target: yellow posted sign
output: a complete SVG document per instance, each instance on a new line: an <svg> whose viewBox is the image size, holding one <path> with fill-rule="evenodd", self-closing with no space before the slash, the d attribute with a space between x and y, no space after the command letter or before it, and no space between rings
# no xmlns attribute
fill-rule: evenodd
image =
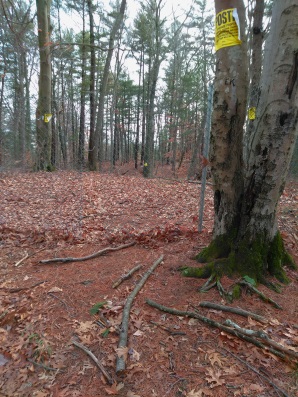
<svg viewBox="0 0 298 397"><path fill-rule="evenodd" d="M253 107L249 108L248 112L248 116L250 120L254 120L256 117L256 107Z"/></svg>
<svg viewBox="0 0 298 397"><path fill-rule="evenodd" d="M44 114L44 122L47 123L51 120L52 116L52 114Z"/></svg>
<svg viewBox="0 0 298 397"><path fill-rule="evenodd" d="M227 9L220 12L216 15L215 34L215 49L216 51L222 48L236 45L240 45L242 43L240 39L240 26L238 14L236 8L230 8L232 9Z"/></svg>

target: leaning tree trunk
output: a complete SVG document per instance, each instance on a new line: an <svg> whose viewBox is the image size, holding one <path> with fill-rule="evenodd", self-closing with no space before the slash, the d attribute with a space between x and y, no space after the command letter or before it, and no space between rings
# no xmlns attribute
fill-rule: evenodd
<svg viewBox="0 0 298 397"><path fill-rule="evenodd" d="M51 82L51 66L50 35L51 31L50 20L50 12L51 0L36 0L38 25L38 40L39 44L40 66L39 82L38 101L36 112L37 154L36 166L37 170L52 170L50 151L51 152Z"/></svg>
<svg viewBox="0 0 298 397"><path fill-rule="evenodd" d="M242 44L218 49L214 99L214 110L212 123L211 152L210 160L214 182L214 196L215 218L213 239L210 245L197 256L200 262L210 262L202 269L184 269L184 275L206 277L212 274L235 274L246 275L263 282L268 271L282 281L287 281L282 265L293 265L293 261L285 250L277 225L277 206L284 187L297 132L298 108L297 80L298 60L298 0L275 1L270 34L266 45L261 84L261 94L256 116L254 133L248 159L248 168L244 170L242 158L242 142L246 94L245 40L242 36ZM226 8L237 8L242 32L244 30L244 9L242 0L225 1ZM221 1L216 0L216 12L222 11Z"/></svg>

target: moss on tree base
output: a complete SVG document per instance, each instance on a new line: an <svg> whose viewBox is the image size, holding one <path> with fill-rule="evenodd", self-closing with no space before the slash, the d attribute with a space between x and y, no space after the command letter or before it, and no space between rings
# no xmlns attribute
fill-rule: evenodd
<svg viewBox="0 0 298 397"><path fill-rule="evenodd" d="M294 261L285 249L281 235L278 232L271 243L263 236L256 236L253 240L245 237L236 243L232 239L230 234L217 237L194 258L201 263L207 263L202 267L189 267L183 269L182 275L187 277L206 278L213 276L218 279L224 275L231 276L247 276L253 279L258 283L262 283L266 284L265 280L268 275L274 276L279 281L283 283L288 283L289 281L283 268L285 266L296 268Z"/></svg>

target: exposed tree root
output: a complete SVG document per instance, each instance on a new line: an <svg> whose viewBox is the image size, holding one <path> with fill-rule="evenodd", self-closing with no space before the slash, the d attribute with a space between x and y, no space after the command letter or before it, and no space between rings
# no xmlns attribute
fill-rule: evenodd
<svg viewBox="0 0 298 397"><path fill-rule="evenodd" d="M156 267L163 261L163 254L151 267L144 275L127 299L123 311L122 319L121 328L118 346L118 351L116 363L116 372L119 376L125 370L126 366L126 362L125 355L122 353L123 349L127 347L128 333L129 322L130 310L134 299Z"/></svg>
<svg viewBox="0 0 298 397"><path fill-rule="evenodd" d="M293 268L297 268L293 260L286 250L280 233L277 233L272 242L268 242L266 235L245 236L241 239L238 238L238 232L236 229L228 233L217 237L194 258L199 262L206 264L201 267L187 267L182 269L182 275L189 277L208 278L207 282L201 287L200 291L204 292L216 285L223 297L228 293L223 290L219 280L224 275L231 277L233 276L248 277L252 279L257 283L263 284L277 292L280 292L280 288L275 284L270 282L265 278L268 275L275 277L279 282L287 284L289 281L283 268L284 265ZM231 299L230 293L225 298Z"/></svg>
<svg viewBox="0 0 298 397"><path fill-rule="evenodd" d="M251 284L243 279L234 284L232 291L225 290L220 281L220 277L216 279L215 275L211 275L207 281L203 286L198 289L199 292L206 292L213 288L213 287L217 287L218 291L222 298L231 303L234 299L240 297L241 293L241 286L246 288L258 295L263 301L272 304L274 307L282 310L282 307L276 302L272 299L268 297Z"/></svg>
<svg viewBox="0 0 298 397"><path fill-rule="evenodd" d="M206 292L210 290L211 289L216 286L216 281L214 281L215 277L214 275L211 275L208 279L206 283L201 287L199 288L199 292Z"/></svg>
<svg viewBox="0 0 298 397"><path fill-rule="evenodd" d="M240 280L238 284L244 286L245 286L253 292L260 296L263 301L272 304L274 307L282 310L282 308L280 305L270 298L266 296L260 291L252 285L244 280Z"/></svg>
<svg viewBox="0 0 298 397"><path fill-rule="evenodd" d="M262 340L267 343L267 345L256 339L257 335L252 336L248 336L245 332L241 332L237 329L225 325L217 322L209 318L203 316L197 312L183 311L172 308L167 307L147 299L146 303L153 307L165 312L175 315L188 317L195 318L211 327L215 327L219 329L246 341L253 344L258 347L269 351L275 355L283 359L292 358L298 359L298 354L285 348L277 343L271 340L270 341L275 343L269 343L265 336Z"/></svg>
<svg viewBox="0 0 298 397"><path fill-rule="evenodd" d="M98 257L107 254L107 253L116 251L130 247L136 244L135 242L131 242L131 243L126 244L116 247L109 247L92 254L84 257L79 258L75 257L58 258L54 258L43 260L42 260L38 263L45 264L60 262L64 263L71 262L75 262L84 261Z"/></svg>

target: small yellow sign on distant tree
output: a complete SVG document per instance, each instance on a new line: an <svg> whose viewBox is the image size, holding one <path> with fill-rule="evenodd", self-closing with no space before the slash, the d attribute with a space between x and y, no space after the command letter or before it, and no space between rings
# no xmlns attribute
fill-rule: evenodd
<svg viewBox="0 0 298 397"><path fill-rule="evenodd" d="M236 8L230 8L232 9L227 9L220 12L216 15L215 34L215 49L216 51L222 48L236 45L240 45L242 42L240 39L240 26L238 14Z"/></svg>
<svg viewBox="0 0 298 397"><path fill-rule="evenodd" d="M44 122L47 123L51 120L52 116L52 114L44 114Z"/></svg>
<svg viewBox="0 0 298 397"><path fill-rule="evenodd" d="M248 117L250 120L254 120L256 117L256 107L251 107L250 109L249 107L248 113Z"/></svg>

